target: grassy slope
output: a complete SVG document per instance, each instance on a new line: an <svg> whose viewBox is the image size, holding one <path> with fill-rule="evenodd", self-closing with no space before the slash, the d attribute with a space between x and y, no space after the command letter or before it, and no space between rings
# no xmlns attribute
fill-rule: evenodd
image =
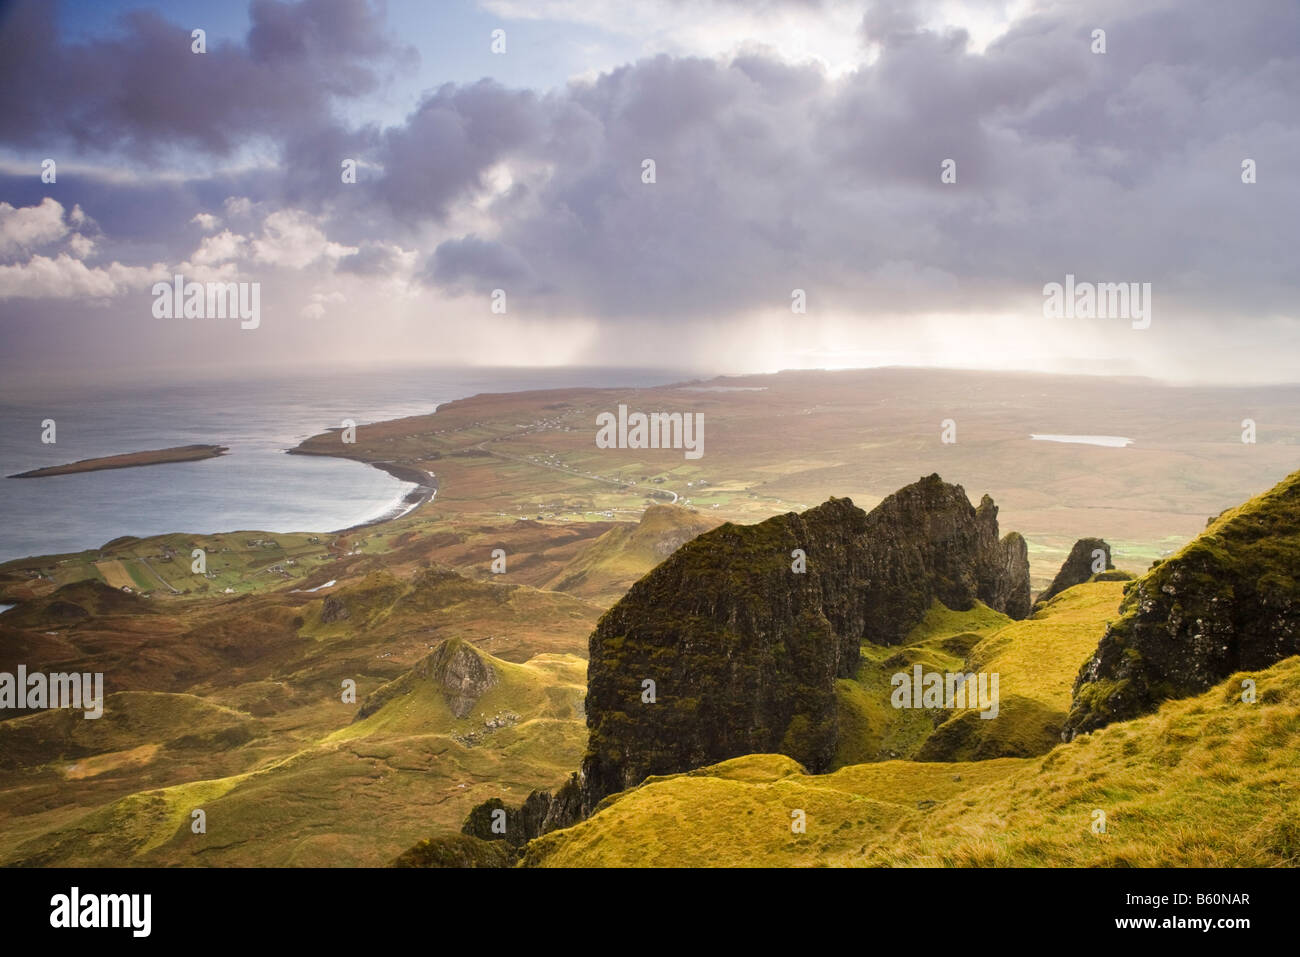
<svg viewBox="0 0 1300 957"><path fill-rule="evenodd" d="M970 652L965 671L999 674L999 712L994 719L981 718L979 712L969 709L957 711L934 731L915 755L922 760L979 760L992 757L1026 757L1045 753L1058 743L1065 718L1070 708L1073 682L1081 664L1092 654L1109 620L1116 617L1125 582L1083 583L1058 595L1031 619L1010 624L978 643Z"/></svg>
<svg viewBox="0 0 1300 957"><path fill-rule="evenodd" d="M718 520L679 506L657 505L648 507L637 524L621 523L603 534L551 578L545 585L612 606L631 586L686 541L717 526Z"/></svg>
<svg viewBox="0 0 1300 957"><path fill-rule="evenodd" d="M925 671L958 671L967 653L977 642L1011 624L1011 619L979 602L968 612L952 611L936 601L902 646L885 646L863 643L862 663L854 679L836 681L840 730L836 766L913 756L934 729L934 712L917 709L895 709L890 705L891 677L898 672L910 672L915 664L921 664Z"/></svg>
<svg viewBox="0 0 1300 957"><path fill-rule="evenodd" d="M530 843L525 862L543 866L925 865L930 866L1271 866L1300 864L1300 660L1297 656L1257 674L1258 702L1240 702L1241 674L1199 697L1166 704L1158 713L1059 745L1044 757L941 764L899 761L849 767L824 776L807 776L790 759L773 755L751 755L688 774L654 779L608 800L588 821ZM807 833L791 833L793 809L806 811ZM1106 812L1106 833L1092 833L1095 809Z"/></svg>
<svg viewBox="0 0 1300 957"><path fill-rule="evenodd" d="M1058 742L1063 722L1070 706L1072 682L1080 664L1090 655L1122 598L1123 582L1089 582L1063 593L1030 620L1016 622L978 602L968 611L953 611L936 602L901 646L862 645L863 663L854 679L837 681L840 729L836 766L904 758L940 761L1032 756L1046 752ZM927 672L986 672L999 674L999 713L995 719L982 719L975 710L948 711L892 708L890 677L899 672L910 674L917 663Z"/></svg>
<svg viewBox="0 0 1300 957"><path fill-rule="evenodd" d="M45 609L53 583L42 578L38 596L6 617L6 656L38 670L103 670L111 693L121 688L152 689L112 695L98 723L55 713L0 722L0 864L382 864L431 832L457 830L471 806L494 796L517 802L534 788L555 787L578 765L586 735L582 712L586 641L601 607L563 593L544 591L490 575L480 582L434 567L420 548L380 568L364 553L314 572L316 581L337 577L339 583L318 593L289 592L290 583L262 594L149 601L86 581L71 585L56 601L82 609L78 617L58 618ZM443 637L460 637L490 652L505 678L463 722L452 719L440 695L418 695L400 703L404 713L387 712L352 726L358 705L340 702L341 679L356 680L358 700L402 674ZM123 540L108 550L129 566L137 552L160 568L189 569L185 535L151 541ZM225 541L247 548L246 564L257 567L284 554L228 535ZM192 835L187 816L196 805L208 812L208 834ZM323 621L327 597L344 606L347 617ZM235 553L212 549L208 568L219 567ZM171 541L177 560L160 562L161 540ZM334 541L324 537L308 547L338 550ZM499 712L507 718L504 727L484 727Z"/></svg>
<svg viewBox="0 0 1300 957"><path fill-rule="evenodd" d="M455 719L440 692L427 684L397 698L363 721L348 725L289 754L276 756L223 777L188 782L127 794L103 806L24 820L22 828L0 840L0 863L74 866L116 864L312 865L381 865L434 831L455 831L473 805L496 795L519 801L533 788L556 786L577 766L586 737L581 708L585 662L571 655L543 654L524 665L485 656L501 678L464 719ZM191 833L190 812L201 807L207 815L207 834ZM486 722L503 714L515 715L505 727L489 728ZM156 729L141 727L138 737L157 737ZM58 717L42 714L26 721Z"/></svg>

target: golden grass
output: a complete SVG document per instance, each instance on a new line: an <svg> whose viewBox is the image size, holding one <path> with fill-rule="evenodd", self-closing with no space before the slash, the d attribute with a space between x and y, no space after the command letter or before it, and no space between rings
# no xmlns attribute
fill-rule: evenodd
<svg viewBox="0 0 1300 957"><path fill-rule="evenodd" d="M541 866L1292 866L1300 862L1300 656L1255 674L1259 698L1253 705L1240 701L1242 674L1196 698L1167 703L1158 713L1081 737L1037 758L948 763L890 762L850 767L822 776L808 776L785 757L754 755L688 774L655 779L611 799L588 820L530 843L525 862ZM805 812L807 833L791 832L791 812ZM1105 833L1093 833L1094 811L1105 812Z"/></svg>

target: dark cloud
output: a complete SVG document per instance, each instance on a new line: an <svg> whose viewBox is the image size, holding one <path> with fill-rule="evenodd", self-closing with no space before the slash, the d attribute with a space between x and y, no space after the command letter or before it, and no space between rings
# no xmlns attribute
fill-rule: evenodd
<svg viewBox="0 0 1300 957"><path fill-rule="evenodd" d="M938 4L865 4L861 35L877 57L842 77L750 48L731 61L657 55L548 93L511 89L491 80L430 90L404 121L392 126L343 122L333 106L372 91L403 54L387 38L376 6L342 0L254 3L248 41L190 55L188 32L151 14L128 17L123 37L88 47L61 44L45 7L23 3L0 31L0 143L20 147L54 140L141 157L180 141L200 159L223 156L252 136L275 146L280 168L159 184L59 178L60 202L81 204L107 234L193 249L192 214L234 194L323 216L331 239L361 248L337 267L355 275L383 275L398 267L392 242L410 250L437 236L420 278L449 294L518 289L536 314L675 322L718 319L788 304L792 288L807 289L811 308L864 319L895 312L1021 312L1039 307L1042 285L1072 273L1084 280L1151 282L1164 314L1237 318L1295 315L1294 265L1300 185L1292 171L1300 148L1300 5L1246 0L1227 10L1215 0L1044 4L977 55L965 30L926 28ZM345 156L359 160L357 184L341 184L338 165ZM1248 156L1259 164L1259 184L1242 185L1239 164ZM45 190L0 180L0 187L37 202ZM1090 53L1091 31L1107 30L1107 54ZM940 163L957 162L957 184L940 183ZM642 183L642 161L655 160L657 183ZM771 7L816 9L819 3L772 0ZM508 189L490 172L498 165L510 173Z"/></svg>
<svg viewBox="0 0 1300 957"><path fill-rule="evenodd" d="M472 291L488 291L501 286L512 286L516 289L533 289L531 270L517 254L498 243L472 236L442 242L427 262L422 278L444 286Z"/></svg>
<svg viewBox="0 0 1300 957"><path fill-rule="evenodd" d="M1205 2L1136 10L1121 4L1055 7L1018 23L982 55L971 53L964 31L927 32L901 5L875 5L866 20L884 40L878 60L838 81L755 53L730 62L660 56L627 66L539 103L516 152L547 163L548 173L493 206L500 228L495 238L553 288L553 310L606 316L713 317L786 302L793 287L808 288L843 312L1032 308L1042 285L1069 272L1103 281L1151 281L1166 310L1276 312L1294 308L1293 277L1277 251L1294 245L1300 189L1288 170L1299 142L1300 54L1285 38L1300 35L1300 6L1250 2L1226 16L1216 4ZM1250 156L1270 175L1254 187L1240 183L1240 162ZM1091 30L1106 24L1108 54L1090 53ZM940 163L956 160L958 184L940 184ZM641 184L641 161L657 163L657 184ZM538 122L553 130L563 121L568 137L533 133Z"/></svg>
<svg viewBox="0 0 1300 957"><path fill-rule="evenodd" d="M536 95L527 91L511 91L488 79L463 88L449 83L425 99L404 125L387 131L380 147L379 162L384 171L377 184L377 193L399 217L407 221L430 218L441 221L454 200L463 193L481 186L483 173L501 158L538 143L546 118Z"/></svg>
<svg viewBox="0 0 1300 957"><path fill-rule="evenodd" d="M401 264L397 250L391 246L375 242L364 242L355 253L341 258L338 265L339 272L363 276L386 276L395 273Z"/></svg>
<svg viewBox="0 0 1300 957"><path fill-rule="evenodd" d="M0 26L0 115L6 116L0 143L13 147L74 147L78 152L120 150L145 164L172 156L177 145L223 156L254 135L279 139L292 131L324 124L336 99L356 99L375 91L381 68L415 54L394 46L386 37L380 9L362 0L253 0L249 8L251 27L244 45L210 40L205 55L192 53L190 30L149 11L127 11L120 20L121 35L82 44L66 44L56 35L54 3L20 1Z"/></svg>

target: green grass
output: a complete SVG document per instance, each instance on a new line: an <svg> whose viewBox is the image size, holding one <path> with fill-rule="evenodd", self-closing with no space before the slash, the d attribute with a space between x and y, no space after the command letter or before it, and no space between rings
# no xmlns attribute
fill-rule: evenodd
<svg viewBox="0 0 1300 957"><path fill-rule="evenodd" d="M972 633L984 636L992 633L1011 623L1012 619L978 601L968 611L953 611L936 600L922 619L911 631L904 644L913 645L961 633Z"/></svg>
<svg viewBox="0 0 1300 957"><path fill-rule="evenodd" d="M537 866L1294 866L1300 863L1300 656L1256 674L1260 696L1254 705L1240 702L1240 674L1201 696L1167 704L1156 714L1081 737L1040 757L947 763L894 761L843 768L828 775L810 776L783 755L751 755L688 774L657 778L608 799L589 820L535 840L527 847L525 862ZM791 811L806 813L807 833L791 832ZM1093 834L1094 809L1106 812L1106 833Z"/></svg>
<svg viewBox="0 0 1300 957"><path fill-rule="evenodd" d="M914 756L935 729L935 712L918 709L896 709L891 706L892 676L899 672L909 672L919 663L925 671L959 672L966 656L978 642L1013 623L1011 619L978 601L967 611L952 611L936 600L900 646L888 646L865 643L861 646L862 660L854 679L842 679L836 682L837 709L840 725L835 766Z"/></svg>
<svg viewBox="0 0 1300 957"><path fill-rule="evenodd" d="M484 721L508 712L517 716L519 723L542 720L578 723L582 717L586 662L572 655L540 655L523 664L515 664L478 652L497 676L497 684L486 691L463 719L455 717L441 688L424 679L398 679L406 685L374 713L327 736L323 743L342 742L379 735L420 734L458 734L465 736L483 727Z"/></svg>
<svg viewBox="0 0 1300 957"><path fill-rule="evenodd" d="M75 761L83 757L133 749L142 745L174 743L178 747L207 748L242 744L258 735L255 722L250 716L188 694L171 694L156 692L120 692L106 696L101 718L87 720L79 710L48 710L0 722L0 768L32 768L58 761Z"/></svg>
<svg viewBox="0 0 1300 957"><path fill-rule="evenodd" d="M105 581L93 562L101 560L121 560L135 590L148 592L159 601L177 599L140 560L146 559L160 578L185 596L223 595L228 587L232 594L249 594L296 587L317 572L336 563L328 545L336 537L326 534L243 531L206 535L171 533L145 538L124 537L99 548L73 553L26 558L0 564L0 594L11 594L21 600L28 585L27 571L38 571L57 586L89 579ZM191 552L195 548L205 549L207 575L193 573ZM273 547L247 545L252 539L276 543ZM282 564L285 575L268 571L270 565ZM377 546L369 540L360 546L364 553Z"/></svg>
<svg viewBox="0 0 1300 957"><path fill-rule="evenodd" d="M921 760L979 760L995 757L1025 757L1045 753L1057 744L1071 704L1072 686L1080 666L1091 656L1109 621L1117 616L1125 582L1089 582L1065 590L1029 620L1011 623L978 643L971 651L964 671L999 675L999 706L996 718L985 719L974 709L957 710L939 726L915 755Z"/></svg>
<svg viewBox="0 0 1300 957"><path fill-rule="evenodd" d="M1115 616L1123 593L1124 582L1091 582L1063 592L1032 619L1018 622L978 602L968 611L952 611L936 601L901 646L862 645L862 663L854 679L837 681L836 690L840 730L835 766L901 758L944 761L1033 756L1048 751L1057 743L1071 703L1071 687L1080 664L1091 655L1109 620ZM910 674L918 663L924 672L955 673L985 672L999 674L999 710L996 718L985 719L973 708L955 711L891 707L892 677L899 672Z"/></svg>
<svg viewBox="0 0 1300 957"><path fill-rule="evenodd" d="M535 788L555 788L578 766L586 738L582 706L586 662L570 654L540 654L521 664L479 653L500 678L463 719L454 717L441 688L426 680L409 683L368 718L347 724L358 708L322 700L310 714L287 713L283 721L319 723L317 712L334 714L335 727L316 737L282 728L271 751L267 737L276 719L261 720L184 695L133 693L112 696L100 721L72 720L67 713L49 712L0 723L0 748L27 756L28 763L0 780L12 787L22 781L36 803L52 787L70 804L49 811L33 806L0 836L0 864L85 866L206 864L252 866L374 866L386 863L432 833L457 831L471 807L494 796L517 804ZM207 813L208 832L199 836L190 831L190 811L200 807ZM221 769L216 751L226 754L224 775L193 779L197 767ZM95 772L69 793L69 767ZM173 774L166 786L140 789L141 782ZM48 764L51 752L69 756ZM203 755L204 765L195 764L190 753Z"/></svg>

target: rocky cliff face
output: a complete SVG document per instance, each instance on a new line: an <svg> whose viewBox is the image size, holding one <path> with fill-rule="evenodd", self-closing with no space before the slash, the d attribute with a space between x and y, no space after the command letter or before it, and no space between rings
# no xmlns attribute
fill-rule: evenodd
<svg viewBox="0 0 1300 957"><path fill-rule="evenodd" d="M1080 670L1063 738L1152 711L1162 700L1200 693L1235 672L1264 668L1300 650L1300 471L1265 494L1220 516L1208 529L1175 556L1158 564L1127 588L1119 619L1108 627L1094 656Z"/></svg>
<svg viewBox="0 0 1300 957"><path fill-rule="evenodd" d="M1111 559L1111 549L1108 543L1099 538L1083 538L1076 542L1051 584L1038 597L1035 606L1045 604L1058 594L1071 587L1088 581L1093 575L1114 568ZM1098 560L1096 552L1103 552L1102 567L1097 569Z"/></svg>
<svg viewBox="0 0 1300 957"><path fill-rule="evenodd" d="M999 541L998 537L997 507L986 493L976 511L976 519L980 529L980 551L978 563L981 576L977 597L991 607L1002 611L1013 619L1019 620L1028 616L1030 609L1030 581L1027 543L1019 532L1010 532Z"/></svg>
<svg viewBox="0 0 1300 957"><path fill-rule="evenodd" d="M1023 539L1013 535L999 541L995 506L987 495L976 510L961 488L932 475L896 492L867 514L846 499L834 499L801 514L790 513L753 526L724 525L689 542L640 581L601 620L591 638L587 703L589 742L582 773L582 808L585 815L605 796L637 784L649 775L681 772L746 753L785 753L815 772L829 768L838 736L834 682L857 671L860 643L899 644L936 599L953 609L969 609L977 598L1019 618L1028 611L1028 567ZM796 548L807 557L804 571L794 570Z"/></svg>

